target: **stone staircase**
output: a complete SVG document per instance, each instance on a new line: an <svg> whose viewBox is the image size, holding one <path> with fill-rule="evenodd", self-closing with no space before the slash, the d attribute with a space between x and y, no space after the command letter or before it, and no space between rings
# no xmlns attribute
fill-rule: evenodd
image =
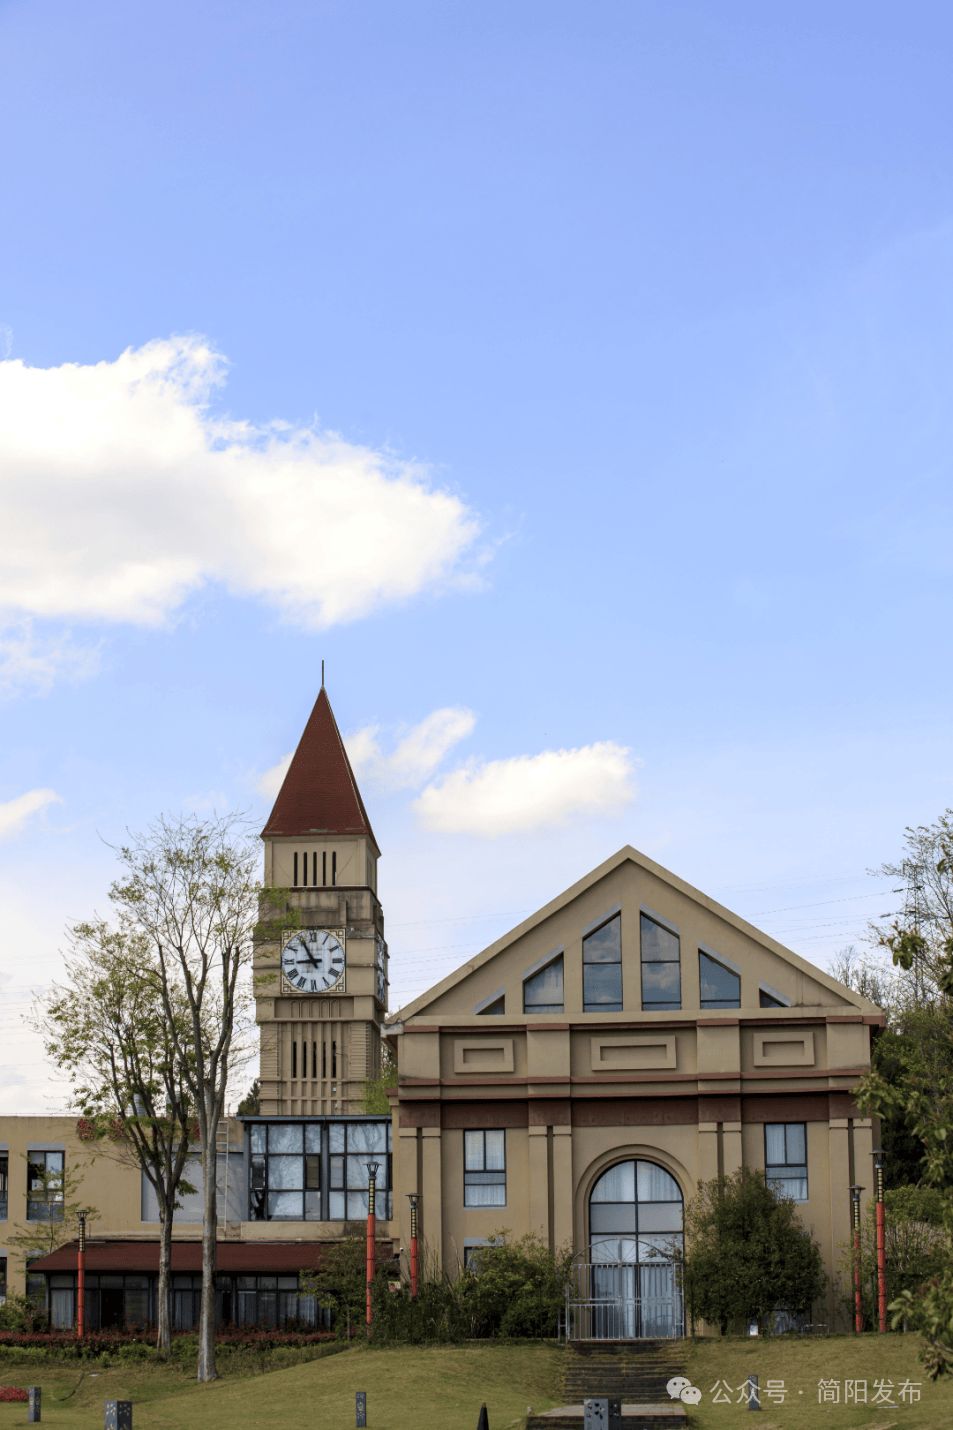
<svg viewBox="0 0 953 1430"><path fill-rule="evenodd" d="M563 1391L565 1403L561 1408L527 1418L527 1430L583 1430L583 1402L590 1398L619 1399L622 1403L622 1430L673 1430L687 1425L686 1408L681 1402L670 1400L666 1386L670 1377L684 1373L685 1356L681 1340L666 1340L576 1343L568 1346Z"/></svg>

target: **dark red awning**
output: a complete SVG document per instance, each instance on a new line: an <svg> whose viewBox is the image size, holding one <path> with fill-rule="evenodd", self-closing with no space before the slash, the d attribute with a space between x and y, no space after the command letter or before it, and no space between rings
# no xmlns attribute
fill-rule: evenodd
<svg viewBox="0 0 953 1430"><path fill-rule="evenodd" d="M222 1242L217 1243L217 1269L220 1274L246 1274L255 1275L290 1274L319 1266L331 1242ZM90 1272L159 1273L159 1241L123 1241L91 1242L87 1241L84 1269ZM200 1273L202 1268L202 1241L172 1241L172 1272L177 1273ZM31 1264L31 1270L42 1272L68 1272L77 1270L78 1243L72 1242Z"/></svg>

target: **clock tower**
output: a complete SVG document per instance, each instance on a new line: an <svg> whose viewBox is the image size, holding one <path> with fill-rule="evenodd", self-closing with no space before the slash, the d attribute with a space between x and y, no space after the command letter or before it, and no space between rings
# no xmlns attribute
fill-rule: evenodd
<svg viewBox="0 0 953 1430"><path fill-rule="evenodd" d="M377 864L380 853L323 684L264 829L264 882L275 891L276 906L263 911L263 923L285 924L280 935L259 938L254 963L257 1021L260 1027L260 1114L311 1116L360 1112L358 1101L364 1080L378 1075L381 1023L387 1008L387 955L382 908L377 896Z"/></svg>

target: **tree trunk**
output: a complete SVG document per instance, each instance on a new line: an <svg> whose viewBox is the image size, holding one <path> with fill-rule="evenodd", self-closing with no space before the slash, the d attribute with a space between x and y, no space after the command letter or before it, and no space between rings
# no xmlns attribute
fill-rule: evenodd
<svg viewBox="0 0 953 1430"><path fill-rule="evenodd" d="M211 1381L217 1377L215 1358L215 1286L217 1259L217 1165L216 1148L217 1118L208 1118L207 1135L202 1151L204 1202L202 1256L202 1281L197 1378L199 1382Z"/></svg>
<svg viewBox="0 0 953 1430"><path fill-rule="evenodd" d="M157 1317L158 1323L157 1349L163 1357L168 1358L171 1354L171 1326L170 1303L172 1227L172 1218L168 1209L160 1206L160 1244Z"/></svg>

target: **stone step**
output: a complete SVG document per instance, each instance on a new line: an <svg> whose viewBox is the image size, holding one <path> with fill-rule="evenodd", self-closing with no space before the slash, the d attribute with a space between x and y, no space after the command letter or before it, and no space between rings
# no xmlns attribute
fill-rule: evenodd
<svg viewBox="0 0 953 1430"><path fill-rule="evenodd" d="M688 1423L684 1405L670 1400L663 1402L622 1402L621 1430L684 1430ZM527 1418L527 1430L583 1430L584 1410L581 1404L570 1404Z"/></svg>

